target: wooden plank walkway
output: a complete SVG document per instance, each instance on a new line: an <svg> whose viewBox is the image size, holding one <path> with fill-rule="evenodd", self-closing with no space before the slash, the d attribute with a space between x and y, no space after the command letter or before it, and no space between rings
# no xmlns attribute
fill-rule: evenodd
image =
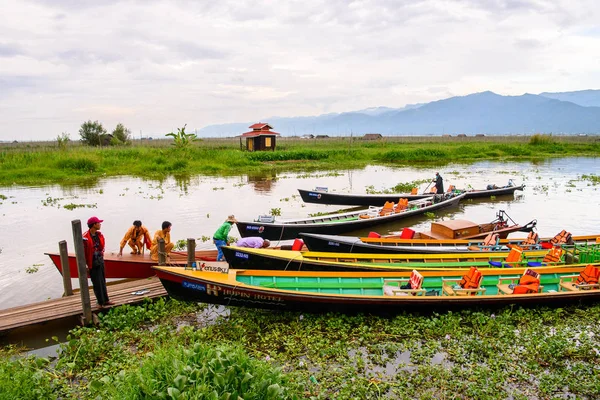
<svg viewBox="0 0 600 400"><path fill-rule="evenodd" d="M17 328L60 319L82 315L81 295L77 291L74 295L7 309L0 310L0 332ZM110 300L116 304L111 307L140 302L145 298L155 298L168 295L157 276L145 279L133 280L107 285ZM93 314L108 309L106 308L99 308L92 290L90 287L90 296ZM133 294L137 292L141 294Z"/></svg>

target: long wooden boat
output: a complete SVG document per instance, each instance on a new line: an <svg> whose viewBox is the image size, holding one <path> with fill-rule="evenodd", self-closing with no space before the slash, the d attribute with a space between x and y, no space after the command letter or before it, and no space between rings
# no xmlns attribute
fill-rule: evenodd
<svg viewBox="0 0 600 400"><path fill-rule="evenodd" d="M371 208L368 212L364 210L303 219L297 219L268 222L253 221L251 222L237 221L237 227L242 237L257 236L271 240L283 240L296 239L301 232L337 234L367 228L381 224L395 221L447 207L456 206L466 195L451 193L408 202L408 206L404 209L384 215L379 215L381 208Z"/></svg>
<svg viewBox="0 0 600 400"><path fill-rule="evenodd" d="M356 206L382 206L387 202L397 202L399 198L407 198L410 200L421 199L432 195L426 193L413 195L400 193L388 194L362 194L340 193L335 193L322 190L311 190L297 189L303 201L307 203L311 203L331 205ZM458 190L466 194L465 199L479 198L514 194L517 190L522 191L526 185L507 185L507 186L488 189L472 190Z"/></svg>
<svg viewBox="0 0 600 400"><path fill-rule="evenodd" d="M431 295L419 296L388 296L383 288L387 280L409 278L410 272L331 272L232 270L225 274L185 270L180 268L154 267L158 276L170 296L183 300L244 307L322 312L327 311L350 312L398 312L418 309L429 310L437 309L500 306L513 304L528 305L562 305L573 302L600 300L600 289L560 291L559 282L564 275L579 274L583 269L582 265L559 267L545 267L536 269L541 275L542 292L530 294L499 294L498 286L501 278L518 277L524 273L523 269L481 270L483 277L481 288L485 288L484 295L460 296ZM422 271L424 278L422 286L429 294L442 294L443 279L461 279L465 270Z"/></svg>
<svg viewBox="0 0 600 400"><path fill-rule="evenodd" d="M155 271L151 267L157 264L157 261L152 260L148 252L141 255L122 254L124 256L119 256L115 253L105 253L104 259L105 263L105 272L106 278L147 278L155 275ZM185 266L187 263L187 253L183 252L172 252L168 262L170 265ZM217 250L201 250L196 252L196 261L216 261ZM68 258L70 275L73 279L79 277L75 253L69 253ZM62 275L62 268L59 253L45 253L52 261Z"/></svg>
<svg viewBox="0 0 600 400"><path fill-rule="evenodd" d="M445 239L436 240L428 239L402 239L395 237L381 237L379 238L303 233L298 235L310 251L345 253L373 253L378 254L401 253L459 253L473 251L469 250L483 245L481 240ZM508 245L512 244L521 245L527 238L513 238L501 239L495 250L508 251ZM572 244L590 244L595 243L600 234L593 235L572 236ZM550 238L542 238L534 248L538 249L551 247Z"/></svg>
<svg viewBox="0 0 600 400"><path fill-rule="evenodd" d="M469 266L489 266L489 261L503 261L508 257L509 252L478 252L447 254L352 254L283 250L243 248L232 246L222 248L226 260L231 268L242 269L276 270L299 271L354 271L358 270L381 271L389 271L411 269L416 267L431 268L463 268ZM540 262L548 251L530 251L524 252L525 262Z"/></svg>

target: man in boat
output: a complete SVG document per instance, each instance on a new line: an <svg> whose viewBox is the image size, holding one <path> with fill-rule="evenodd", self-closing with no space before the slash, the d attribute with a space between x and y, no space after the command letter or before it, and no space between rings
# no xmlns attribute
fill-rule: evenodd
<svg viewBox="0 0 600 400"><path fill-rule="evenodd" d="M83 235L84 252L89 275L91 279L95 296L100 307L115 305L109 299L107 292L103 257L105 248L105 240L103 234L100 232L102 220L94 216L88 219L87 224L89 229Z"/></svg>
<svg viewBox="0 0 600 400"><path fill-rule="evenodd" d="M151 248L151 241L149 233L146 227L143 226L141 220L135 220L132 227L129 228L122 240L120 244L120 249L118 255L122 256L125 245L128 244L132 249L131 254L142 254L144 244L146 244L149 249Z"/></svg>
<svg viewBox="0 0 600 400"><path fill-rule="evenodd" d="M229 215L225 221L217 230L213 236L213 241L216 247L217 247L218 253L216 261L224 261L224 256L221 247L226 246L229 241L228 235L231 229L233 224L238 223L234 215Z"/></svg>
<svg viewBox="0 0 600 400"><path fill-rule="evenodd" d="M270 246L270 241L262 238L260 237L245 237L247 238L242 238L235 243L235 246L239 247L254 248L266 248Z"/></svg>
<svg viewBox="0 0 600 400"><path fill-rule="evenodd" d="M172 225L169 221L164 221L162 224L162 229L155 232L152 242L152 245L150 251L151 259L156 261L158 258L158 253L159 249L158 240L163 239L165 243L165 251L167 259L168 259L170 253L174 247L174 245L171 241L170 237L170 233Z"/></svg>
<svg viewBox="0 0 600 400"><path fill-rule="evenodd" d="M443 179L439 173L440 172L436 172L435 179L433 182L435 182L436 193L439 194L444 194Z"/></svg>

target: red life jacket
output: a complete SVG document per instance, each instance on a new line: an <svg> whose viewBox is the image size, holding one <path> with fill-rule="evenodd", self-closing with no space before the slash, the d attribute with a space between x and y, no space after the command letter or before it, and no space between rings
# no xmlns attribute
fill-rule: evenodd
<svg viewBox="0 0 600 400"><path fill-rule="evenodd" d="M94 245L93 240L88 229L83 235L83 240L85 257L87 266L91 269L93 264L92 263L94 251ZM100 250L103 255L105 248L105 241L104 237L100 231L96 231L96 235L98 235L100 243Z"/></svg>

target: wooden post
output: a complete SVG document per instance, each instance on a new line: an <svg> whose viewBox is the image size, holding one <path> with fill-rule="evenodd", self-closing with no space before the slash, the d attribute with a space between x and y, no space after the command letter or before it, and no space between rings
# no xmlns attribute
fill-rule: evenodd
<svg viewBox="0 0 600 400"><path fill-rule="evenodd" d="M59 250L61 265L63 281L64 291L64 296L69 296L73 295L69 263L68 256L67 242L63 240L59 242Z"/></svg>
<svg viewBox="0 0 600 400"><path fill-rule="evenodd" d="M165 243L164 239L160 238L159 238L157 242L158 242L158 266L162 266L166 265L166 254Z"/></svg>
<svg viewBox="0 0 600 400"><path fill-rule="evenodd" d="M80 290L83 313L83 324L86 325L92 322L92 317L91 306L87 276L88 275L87 271L81 225L81 220L72 220L72 228L79 278Z"/></svg>
<svg viewBox="0 0 600 400"><path fill-rule="evenodd" d="M193 265L194 262L195 264L195 250L196 244L195 239L191 238L187 238L187 268L192 269Z"/></svg>

